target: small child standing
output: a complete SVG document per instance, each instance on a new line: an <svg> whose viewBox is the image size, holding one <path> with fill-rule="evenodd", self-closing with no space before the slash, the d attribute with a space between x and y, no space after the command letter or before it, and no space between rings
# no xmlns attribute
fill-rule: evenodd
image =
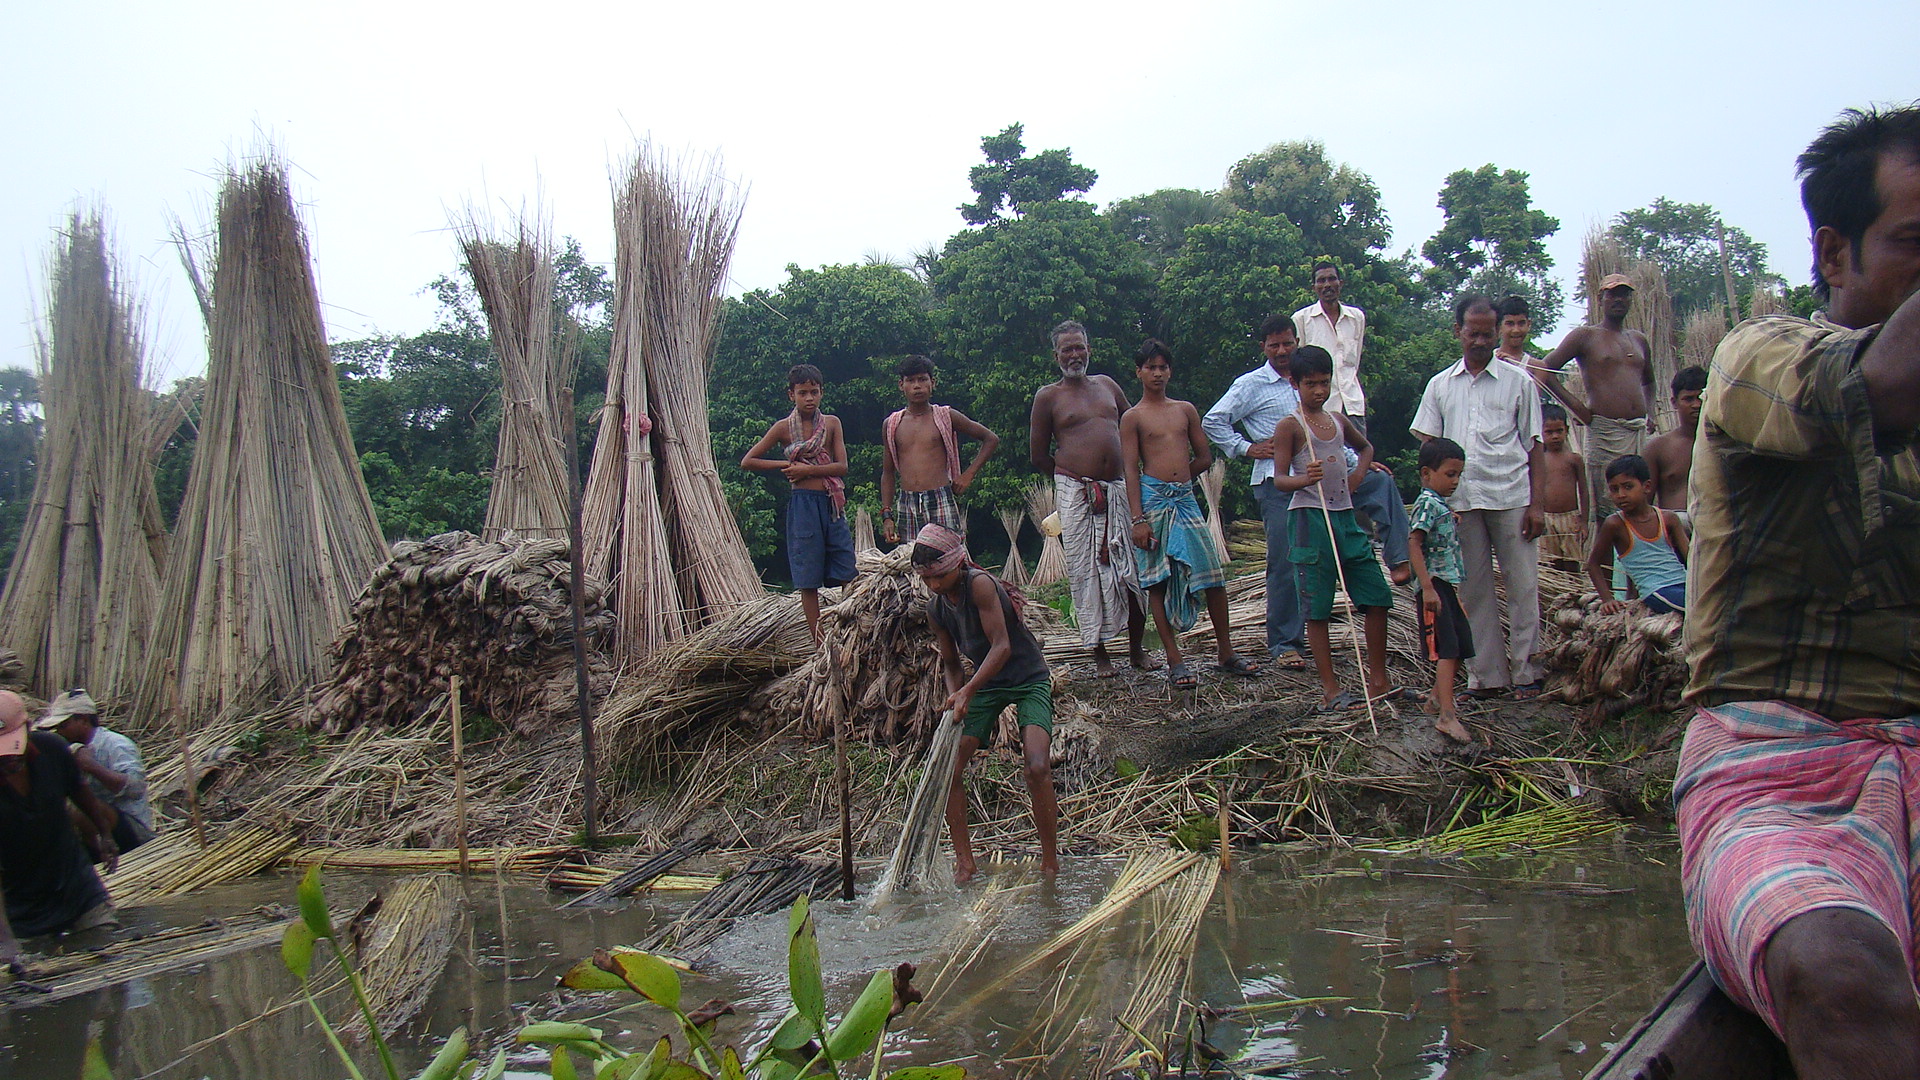
<svg viewBox="0 0 1920 1080"><path fill-rule="evenodd" d="M1557 404L1543 404L1541 408L1543 460L1545 475L1542 499L1546 522L1539 546L1540 557L1583 560L1588 549L1588 520L1592 511L1584 462L1581 455L1571 450L1568 444L1569 425L1566 410Z"/></svg>
<svg viewBox="0 0 1920 1080"><path fill-rule="evenodd" d="M1364 611L1365 675L1367 698L1378 701L1393 694L1385 669L1387 618L1393 599L1366 531L1355 521L1350 491L1365 479L1374 457L1370 442L1343 413L1324 409L1332 388L1332 356L1322 347L1309 345L1296 350L1289 373L1300 399L1299 411L1279 421L1272 439L1275 461L1290 461L1289 474L1272 479L1278 490L1291 491L1290 526L1294 542L1291 558L1301 577L1309 643L1324 690L1321 712L1365 708L1366 702L1341 688L1334 672L1328 624L1335 594L1343 578L1350 603ZM1346 468L1343 447L1351 447L1359 459L1350 474Z"/></svg>
<svg viewBox="0 0 1920 1080"><path fill-rule="evenodd" d="M1457 490L1464 467L1464 451L1454 440L1436 437L1422 444L1418 458L1422 489L1412 509L1410 557L1419 588L1418 620L1427 657L1436 664L1436 681L1429 700L1437 731L1459 742L1469 742L1472 737L1457 716L1454 692L1460 661L1475 656L1470 626L1455 594L1464 569L1453 513L1446 500Z"/></svg>
<svg viewBox="0 0 1920 1080"><path fill-rule="evenodd" d="M1654 507L1650 468L1639 455L1623 455L1610 464L1606 472L1609 496L1619 509L1600 525L1586 563L1587 573L1597 592L1604 598L1601 613L1612 614L1628 604L1613 597L1610 587L1616 555L1630 583L1630 590L1653 613L1686 612L1686 561L1689 551L1689 535L1675 512Z"/></svg>
<svg viewBox="0 0 1920 1080"><path fill-rule="evenodd" d="M743 469L780 472L792 485L787 515L787 546L791 576L816 646L822 641L818 590L824 586L838 586L854 579L855 561L851 534L844 517L847 454L839 418L820 412L824 378L817 366L802 364L790 368L788 395L795 408L788 418L775 422L741 460ZM786 446L784 459L763 456L780 443Z"/></svg>

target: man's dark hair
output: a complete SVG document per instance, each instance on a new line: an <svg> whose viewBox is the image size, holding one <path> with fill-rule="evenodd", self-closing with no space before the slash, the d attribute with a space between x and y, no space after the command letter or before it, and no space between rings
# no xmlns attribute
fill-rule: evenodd
<svg viewBox="0 0 1920 1080"><path fill-rule="evenodd" d="M1610 480L1626 474L1645 483L1651 483L1651 471L1643 456L1628 454L1615 459L1605 470L1605 479Z"/></svg>
<svg viewBox="0 0 1920 1080"><path fill-rule="evenodd" d="M1084 338L1088 337L1087 331L1084 325L1078 321L1069 319L1058 324L1049 332L1050 347L1057 348L1059 338L1067 334L1078 333Z"/></svg>
<svg viewBox="0 0 1920 1080"><path fill-rule="evenodd" d="M1455 441L1442 437L1435 437L1422 444L1417 459L1419 468L1432 470L1440 468L1446 461L1455 460L1465 461L1464 449Z"/></svg>
<svg viewBox="0 0 1920 1080"><path fill-rule="evenodd" d="M931 566L941 558L943 553L938 549L928 545L915 542L910 557L912 565L919 567Z"/></svg>
<svg viewBox="0 0 1920 1080"><path fill-rule="evenodd" d="M1524 297L1517 295L1509 295L1496 306L1497 319L1502 321L1511 316L1519 316L1531 320L1530 306Z"/></svg>
<svg viewBox="0 0 1920 1080"><path fill-rule="evenodd" d="M1264 342L1267 337L1283 332L1297 334L1297 327L1290 315L1284 314L1273 314L1266 317L1258 326L1254 336L1256 341Z"/></svg>
<svg viewBox="0 0 1920 1080"><path fill-rule="evenodd" d="M1472 312L1484 309L1494 314L1496 325L1500 316L1499 310L1491 299L1481 294L1469 294L1460 298L1454 305L1453 324L1456 328L1463 326L1465 317Z"/></svg>
<svg viewBox="0 0 1920 1080"><path fill-rule="evenodd" d="M1317 277L1318 273L1323 269L1330 269L1334 271L1337 276L1342 276L1337 265L1331 261L1323 259L1315 263L1310 272L1310 276Z"/></svg>
<svg viewBox="0 0 1920 1080"><path fill-rule="evenodd" d="M1565 423L1568 421L1568 414L1565 408L1555 403L1543 403L1541 409L1542 423L1555 420Z"/></svg>
<svg viewBox="0 0 1920 1080"><path fill-rule="evenodd" d="M1306 345L1300 347L1293 355L1290 367L1290 378L1297 384L1304 381L1307 377L1322 374L1331 376L1333 372L1333 361L1331 355L1325 348L1315 345Z"/></svg>
<svg viewBox="0 0 1920 1080"><path fill-rule="evenodd" d="M897 377L901 379L922 375L932 376L936 375L936 367L929 357L916 354L905 357L899 364L897 368Z"/></svg>
<svg viewBox="0 0 1920 1080"><path fill-rule="evenodd" d="M1136 367L1143 366L1151 359L1157 357L1163 359L1169 368L1173 366L1173 358L1169 348L1156 338L1147 338L1136 352Z"/></svg>
<svg viewBox="0 0 1920 1080"><path fill-rule="evenodd" d="M1708 382L1708 375L1705 369L1698 365L1688 365L1678 370L1671 383L1671 391L1674 398L1685 391L1703 392Z"/></svg>
<svg viewBox="0 0 1920 1080"><path fill-rule="evenodd" d="M810 364L798 364L791 367L788 373L788 384L789 388L808 383L812 383L824 386L824 376L819 368Z"/></svg>
<svg viewBox="0 0 1920 1080"><path fill-rule="evenodd" d="M1885 211L1875 180L1880 158L1899 151L1920 162L1920 102L1893 108L1848 109L1821 133L1797 159L1797 174L1801 181L1801 198L1812 231L1829 226L1848 240L1856 268L1865 231ZM1814 292L1823 301L1828 300L1828 287L1820 271L1816 254L1812 273Z"/></svg>

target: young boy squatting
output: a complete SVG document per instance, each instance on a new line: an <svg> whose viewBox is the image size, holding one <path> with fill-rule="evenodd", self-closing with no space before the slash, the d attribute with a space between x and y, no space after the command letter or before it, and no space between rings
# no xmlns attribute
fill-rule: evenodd
<svg viewBox="0 0 1920 1080"><path fill-rule="evenodd" d="M1422 488L1410 515L1412 528L1409 552L1419 589L1418 620L1427 657L1436 663L1436 680L1428 702L1438 731L1457 742L1468 742L1472 737L1457 716L1454 687L1461 661L1475 655L1471 629L1455 593L1463 575L1463 563L1452 511L1446 500L1457 490L1465 463L1464 450L1453 440L1441 437L1423 443L1418 458Z"/></svg>
<svg viewBox="0 0 1920 1080"><path fill-rule="evenodd" d="M972 483L981 467L994 455L1001 441L994 432L949 406L930 403L937 381L935 364L923 355L908 356L898 367L899 388L908 406L889 415L883 423L883 463L880 484L884 540L890 545L917 534L925 524L936 523L965 536L965 517L956 500ZM973 462L961 470L958 444L963 436L981 442Z"/></svg>
<svg viewBox="0 0 1920 1080"><path fill-rule="evenodd" d="M1587 574L1604 600L1600 610L1607 615L1628 606L1609 591L1616 555L1633 592L1646 607L1655 614L1686 611L1686 560L1689 550L1689 535L1676 513L1653 505L1653 488L1647 462L1637 455L1623 455L1607 467L1608 494L1619 510L1601 523L1586 563Z"/></svg>
<svg viewBox="0 0 1920 1080"><path fill-rule="evenodd" d="M1132 516L1130 530L1140 585L1148 591L1150 609L1166 652L1170 685L1177 690L1193 689L1198 684L1180 649L1177 636L1198 622L1194 596L1203 594L1215 629L1218 670L1242 676L1258 675L1260 666L1236 655L1230 641L1225 568L1193 493L1193 477L1211 466L1212 453L1197 410L1190 402L1169 398L1166 392L1172 373L1172 355L1163 343L1150 338L1138 351L1136 372L1142 387L1142 399L1123 414L1120 423L1123 468Z"/></svg>
<svg viewBox="0 0 1920 1080"><path fill-rule="evenodd" d="M780 472L792 485L787 517L787 545L791 575L816 646L822 638L818 589L845 584L855 576L855 560L851 534L844 517L847 454L839 418L820 412L824 378L817 366L802 364L790 368L788 396L795 407L789 417L775 422L741 460L743 469ZM775 445L786 444L785 458L764 457Z"/></svg>
<svg viewBox="0 0 1920 1080"><path fill-rule="evenodd" d="M954 763L946 814L954 848L956 882L966 882L977 872L968 834L966 797L962 783L968 762L992 737L1001 711L1015 705L1043 873L1054 874L1059 869L1056 850L1057 808L1050 763L1050 735L1052 724L1051 672L1039 644L1017 614L1006 591L992 575L973 566L961 536L934 523L917 534L911 562L933 595L927 607L949 693L942 707L953 712L953 722L964 725ZM959 661L963 653L975 668L969 679Z"/></svg>

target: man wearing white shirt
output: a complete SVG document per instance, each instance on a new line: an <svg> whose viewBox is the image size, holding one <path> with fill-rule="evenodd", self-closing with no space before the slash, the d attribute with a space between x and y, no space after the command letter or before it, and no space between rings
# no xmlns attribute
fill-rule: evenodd
<svg viewBox="0 0 1920 1080"><path fill-rule="evenodd" d="M1532 659L1539 635L1537 540L1545 526L1538 485L1543 476L1539 398L1534 381L1515 365L1493 362L1498 316L1493 303L1483 296L1466 296L1455 307L1455 335L1462 345L1463 358L1429 379L1411 427L1422 441L1445 436L1466 448L1465 470L1449 504L1456 513L1464 568L1460 597L1472 630L1476 655L1468 664L1470 696L1493 697L1511 688L1522 701L1539 696L1541 672ZM1509 626L1502 627L1492 564L1497 554L1505 586Z"/></svg>
<svg viewBox="0 0 1920 1080"><path fill-rule="evenodd" d="M1342 280L1338 268L1328 260L1314 265L1312 287L1318 301L1292 314L1300 344L1314 344L1326 349L1334 359L1333 393L1324 408L1344 412L1364 434L1366 430L1366 405L1359 377L1366 323L1364 310L1341 303Z"/></svg>

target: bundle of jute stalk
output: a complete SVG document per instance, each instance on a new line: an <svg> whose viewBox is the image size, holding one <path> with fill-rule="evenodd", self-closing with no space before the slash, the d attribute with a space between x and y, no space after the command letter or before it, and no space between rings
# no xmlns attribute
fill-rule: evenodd
<svg viewBox="0 0 1920 1080"><path fill-rule="evenodd" d="M1226 536L1226 528L1222 506L1226 476L1225 459L1217 459L1197 480L1204 494L1207 507L1206 516L1207 527L1214 540L1218 552L1223 560L1230 560Z"/></svg>
<svg viewBox="0 0 1920 1080"><path fill-rule="evenodd" d="M1056 511L1056 496L1051 478L1038 481L1028 492L1027 498L1030 518L1043 539L1041 552L1026 583L1037 588L1065 580L1067 567L1063 546L1058 535L1049 534L1043 522Z"/></svg>
<svg viewBox="0 0 1920 1080"><path fill-rule="evenodd" d="M387 549L358 462L330 354L303 227L295 211L286 162L269 152L250 165L227 172L218 200L216 253L211 264L209 366L197 445L167 565L141 698L146 711L158 713L165 694L165 662L176 664L181 707L191 716L210 716L223 706L274 697L326 677L331 667L327 648Z"/></svg>
<svg viewBox="0 0 1920 1080"><path fill-rule="evenodd" d="M1684 326L1681 360L1683 364L1704 367L1710 364L1714 351L1728 332L1728 328L1724 309L1719 304L1694 311L1687 319Z"/></svg>
<svg viewBox="0 0 1920 1080"><path fill-rule="evenodd" d="M37 456L35 486L0 602L0 638L16 651L36 692L45 697L83 684L103 699L131 695L143 673L147 643L158 601L167 536L155 491L154 457L178 419L177 409L143 388L144 350L139 305L116 272L101 211L74 212L49 259L47 312L38 355L44 434Z"/></svg>
<svg viewBox="0 0 1920 1080"><path fill-rule="evenodd" d="M545 733L576 715L568 542L563 538L486 542L468 533L458 532L394 544L392 557L374 571L366 589L353 604L350 623L332 644L335 672L317 694L306 722L335 734L364 725L404 726L443 706L452 675L461 677L465 706L525 735ZM609 690L612 669L604 646L612 631L613 614L605 608L605 584L590 577L583 583L590 687L597 699Z"/></svg>
<svg viewBox="0 0 1920 1080"><path fill-rule="evenodd" d="M857 508L854 516L852 533L855 552L879 549L871 513L866 506L862 505Z"/></svg>
<svg viewBox="0 0 1920 1080"><path fill-rule="evenodd" d="M468 914L458 881L449 874L425 874L409 877L384 890L369 925L356 938L359 942L359 969L369 1010L385 1034L391 1034L419 1013L444 972L454 943L459 938ZM358 1038L368 1035L365 1017L357 1014L343 1026L346 1032Z"/></svg>
<svg viewBox="0 0 1920 1080"><path fill-rule="evenodd" d="M711 620L759 597L764 591L719 483L709 433L707 389L727 270L742 208L716 169L699 176L684 175L643 145L627 164L617 193L614 328L607 397L585 499L584 547L590 569L617 583L616 605L621 631L617 647L623 660L634 661Z"/></svg>
<svg viewBox="0 0 1920 1080"><path fill-rule="evenodd" d="M999 575L1003 581L1016 586L1028 583L1029 576L1019 552L1018 539L1021 525L1026 515L1024 509L1017 507L1004 507L998 511L998 516L1009 538L1009 551L1007 559Z"/></svg>
<svg viewBox="0 0 1920 1080"><path fill-rule="evenodd" d="M1677 614L1654 615L1638 602L1612 614L1601 614L1598 596L1588 592L1563 594L1549 603L1544 622L1546 630L1543 657L1551 673L1547 697L1573 704L1593 702L1599 707L1588 719L1596 720L1638 704L1657 706L1673 704L1687 677L1682 638L1682 618Z"/></svg>
<svg viewBox="0 0 1920 1080"><path fill-rule="evenodd" d="M572 379L576 359L571 344L559 330L551 233L544 218L522 219L512 237L498 237L472 210L456 228L467 267L488 322L491 340L501 371L501 414L496 457L482 537L491 541L510 534L518 538L565 538L568 533L570 489L566 472L565 439L573 438L573 418L565 413L563 396Z"/></svg>

